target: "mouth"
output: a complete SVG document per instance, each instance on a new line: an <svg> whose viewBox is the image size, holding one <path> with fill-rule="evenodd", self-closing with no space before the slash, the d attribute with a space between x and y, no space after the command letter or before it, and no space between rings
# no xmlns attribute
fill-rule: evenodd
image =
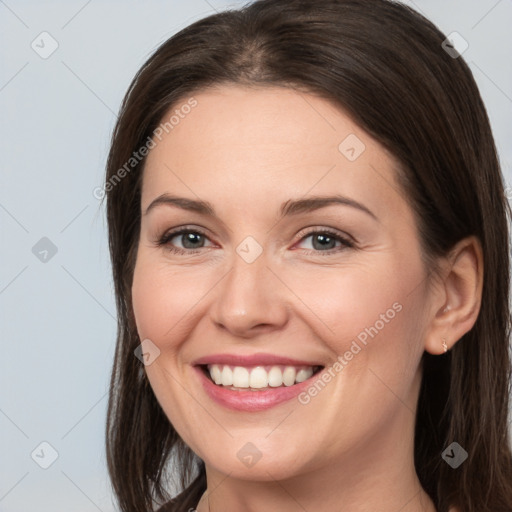
<svg viewBox="0 0 512 512"><path fill-rule="evenodd" d="M259 392L271 389L286 387L291 387L306 381L321 371L325 367L318 365L311 366L273 365L243 366L237 366L226 364L208 364L199 366L204 375L215 385L227 389L234 391L254 391Z"/></svg>
<svg viewBox="0 0 512 512"><path fill-rule="evenodd" d="M311 362L267 354L238 355L230 354L218 354L205 357L195 361L193 365L205 393L213 402L232 410L248 412L255 412L265 410L291 400L296 397L308 387L325 366L317 362Z"/></svg>

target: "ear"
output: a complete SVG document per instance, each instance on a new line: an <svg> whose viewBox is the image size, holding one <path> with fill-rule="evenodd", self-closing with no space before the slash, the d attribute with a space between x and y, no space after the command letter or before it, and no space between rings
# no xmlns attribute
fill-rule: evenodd
<svg viewBox="0 0 512 512"><path fill-rule="evenodd" d="M480 242L476 237L472 236L458 242L441 264L440 275L435 277L436 281L431 290L431 313L428 319L425 337L425 350L432 354L444 354L443 340L445 340L448 351L465 334L472 328L476 321L480 310L483 282L483 255Z"/></svg>

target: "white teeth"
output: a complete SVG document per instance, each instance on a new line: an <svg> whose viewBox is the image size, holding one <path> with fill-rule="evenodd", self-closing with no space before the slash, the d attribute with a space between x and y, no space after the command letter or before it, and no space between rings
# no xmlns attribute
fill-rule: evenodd
<svg viewBox="0 0 512 512"><path fill-rule="evenodd" d="M222 373L218 365L213 365L210 369L210 374L212 378L213 381L218 385L222 383Z"/></svg>
<svg viewBox="0 0 512 512"><path fill-rule="evenodd" d="M295 383L296 371L294 367L287 366L284 370L283 375L283 382L285 386L290 386L294 384Z"/></svg>
<svg viewBox="0 0 512 512"><path fill-rule="evenodd" d="M297 373L296 378L296 382L299 383L304 381L311 377L313 375L313 371L312 367L307 369L300 369Z"/></svg>
<svg viewBox="0 0 512 512"><path fill-rule="evenodd" d="M233 385L233 373L230 367L228 366L224 366L221 373L221 382L218 384L221 384L225 386L228 386Z"/></svg>
<svg viewBox="0 0 512 512"><path fill-rule="evenodd" d="M263 388L268 386L268 378L267 373L264 368L260 367L256 367L251 370L249 381L249 387L254 388Z"/></svg>
<svg viewBox="0 0 512 512"><path fill-rule="evenodd" d="M233 386L237 388L242 388L261 389L270 387L274 388L283 386L291 386L297 383L301 383L310 378L313 374L313 367L271 366L268 370L262 366L248 368L240 366L234 366L213 364L207 366L211 377L215 384L225 386Z"/></svg>
<svg viewBox="0 0 512 512"><path fill-rule="evenodd" d="M275 367L272 367L268 374L268 383L270 387L278 387L282 385L283 383L283 375L281 370L279 367L273 366Z"/></svg>
<svg viewBox="0 0 512 512"><path fill-rule="evenodd" d="M249 372L246 368L237 366L233 370L233 383L232 383L234 387L247 388L249 387Z"/></svg>

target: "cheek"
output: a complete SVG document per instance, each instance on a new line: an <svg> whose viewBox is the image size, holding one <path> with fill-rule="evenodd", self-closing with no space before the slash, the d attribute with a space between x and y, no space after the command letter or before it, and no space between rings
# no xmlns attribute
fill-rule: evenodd
<svg viewBox="0 0 512 512"><path fill-rule="evenodd" d="M187 316L200 302L207 292L210 279L205 275L198 275L197 268L193 271L184 267L171 269L162 259L141 253L136 263L132 288L132 299L137 328L141 339L150 338L158 344L165 340L165 346L160 349L171 348L180 338L176 335Z"/></svg>
<svg viewBox="0 0 512 512"><path fill-rule="evenodd" d="M349 268L333 269L318 268L307 273L308 278L304 279L305 273L298 270L287 275L287 282L307 308L303 308L305 324L315 327L316 334L329 349L334 358L341 355L347 361L347 374L362 376L370 368L379 369L395 381L400 378L411 379L417 368L417 361L423 352L422 337L422 305L425 299L421 284L424 277L424 270L419 257L415 258L411 255L407 260L407 265L396 257L373 259L370 265L362 264L354 265Z"/></svg>
<svg viewBox="0 0 512 512"><path fill-rule="evenodd" d="M399 307L392 304L403 301L405 286L395 278L386 278L379 272L376 264L372 269L363 266L338 269L320 269L289 276L289 282L297 297L307 306L311 319L316 318L315 324L319 325L325 340L329 340L343 348L346 341L355 337L361 332L377 323L382 328L380 321L393 320ZM309 276L305 280L304 275Z"/></svg>
<svg viewBox="0 0 512 512"><path fill-rule="evenodd" d="M201 409L194 407L195 403L183 390L189 377L187 365L183 364L183 347L191 327L191 319L208 287L203 279L197 279L197 271L192 277L192 271L185 268L170 270L168 264L156 255L143 250L139 252L135 268L132 289L132 301L138 334L141 340L150 339L159 349L160 353L153 363L144 368L156 397L170 421L186 442L195 444L188 434L194 431L194 425L201 425L204 421Z"/></svg>

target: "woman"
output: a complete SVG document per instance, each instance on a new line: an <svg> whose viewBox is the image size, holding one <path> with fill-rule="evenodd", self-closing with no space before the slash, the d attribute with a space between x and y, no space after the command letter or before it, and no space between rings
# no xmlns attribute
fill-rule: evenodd
<svg viewBox="0 0 512 512"><path fill-rule="evenodd" d="M241 9L219 13L194 23L166 41L139 71L124 100L109 154L106 182L108 227L119 320L107 426L107 457L114 489L122 511L261 511L266 510L495 512L512 510L512 466L507 424L510 363L508 350L509 314L508 208L488 118L473 78L463 59L435 26L407 6L382 0L259 0Z"/></svg>

